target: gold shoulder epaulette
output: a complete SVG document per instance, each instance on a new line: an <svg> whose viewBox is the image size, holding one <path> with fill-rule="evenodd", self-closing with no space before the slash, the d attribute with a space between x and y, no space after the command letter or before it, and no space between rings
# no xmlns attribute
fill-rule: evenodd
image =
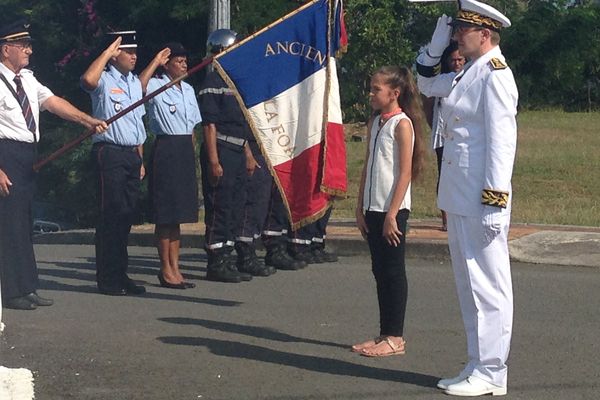
<svg viewBox="0 0 600 400"><path fill-rule="evenodd" d="M492 58L490 61L490 63L492 67L494 70L498 70L507 68L507 65L502 61L498 58Z"/></svg>

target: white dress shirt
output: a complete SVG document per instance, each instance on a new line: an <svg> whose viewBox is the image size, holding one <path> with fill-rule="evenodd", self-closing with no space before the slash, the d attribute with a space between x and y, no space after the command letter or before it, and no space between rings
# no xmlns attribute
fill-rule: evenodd
<svg viewBox="0 0 600 400"><path fill-rule="evenodd" d="M27 69L23 69L18 73L21 77L22 84L29 101L32 113L36 123L35 139L33 134L28 128L19 103L4 82L0 82L0 139L8 139L23 142L31 143L39 141L39 112L45 110L43 105L46 100L54 95L51 90L41 84L34 76L33 72ZM14 83L15 73L2 63L0 63L0 72L12 86L16 92L16 84Z"/></svg>

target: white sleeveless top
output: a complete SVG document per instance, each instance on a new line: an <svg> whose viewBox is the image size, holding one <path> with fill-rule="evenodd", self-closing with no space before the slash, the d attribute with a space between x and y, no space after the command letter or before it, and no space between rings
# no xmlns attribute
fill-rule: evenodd
<svg viewBox="0 0 600 400"><path fill-rule="evenodd" d="M367 211L388 212L395 188L399 173L398 162L399 164L399 154L398 143L395 138L395 130L400 120L405 119L412 123L407 115L403 112L393 116L379 129L380 115L375 118L371 127L369 149L369 155L367 166L365 185L363 196L363 210ZM409 182L405 196L401 204L399 209L411 209L411 183ZM412 139L412 145L414 149L414 130L413 128Z"/></svg>

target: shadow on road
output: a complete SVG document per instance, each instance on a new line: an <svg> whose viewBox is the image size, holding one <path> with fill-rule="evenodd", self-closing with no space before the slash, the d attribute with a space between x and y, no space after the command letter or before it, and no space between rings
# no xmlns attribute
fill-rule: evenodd
<svg viewBox="0 0 600 400"><path fill-rule="evenodd" d="M201 304L205 304L213 306L234 307L240 306L244 302L229 300L189 296L160 293L152 293L148 292L141 296L134 296L140 300L151 299L161 300L180 301ZM99 294L95 283L92 285L72 285L44 279L40 278L39 282L41 290L54 291L83 293L90 294L94 294L100 296L104 295ZM72 279L80 279L78 276Z"/></svg>
<svg viewBox="0 0 600 400"><path fill-rule="evenodd" d="M308 339L290 335L270 328L244 325L225 322L190 318L167 317L165 318L159 318L158 320L171 323L183 325L196 325L204 327L208 329L229 333L233 333L276 341L290 343L294 342L321 345L346 349L349 348L347 344L320 341L312 339Z"/></svg>
<svg viewBox="0 0 600 400"><path fill-rule="evenodd" d="M337 375L366 378L384 381L400 382L430 388L435 388L439 377L417 373L370 367L330 358L311 356L284 352L264 347L237 342L197 337L167 336L158 338L162 343L191 346L205 346L214 354L227 357L247 359L280 365L284 365L316 372Z"/></svg>

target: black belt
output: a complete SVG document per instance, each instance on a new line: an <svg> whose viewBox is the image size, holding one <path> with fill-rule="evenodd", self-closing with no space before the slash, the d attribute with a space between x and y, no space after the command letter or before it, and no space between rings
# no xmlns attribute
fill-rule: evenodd
<svg viewBox="0 0 600 400"><path fill-rule="evenodd" d="M101 147L99 146L108 147L117 150L131 152L137 152L138 148L138 146L131 146L119 145L111 143L105 142L98 142L93 145L96 147Z"/></svg>

